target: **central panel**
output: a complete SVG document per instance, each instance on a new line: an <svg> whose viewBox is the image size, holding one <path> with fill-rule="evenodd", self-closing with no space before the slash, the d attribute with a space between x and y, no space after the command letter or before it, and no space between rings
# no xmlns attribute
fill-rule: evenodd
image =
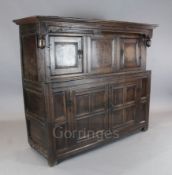
<svg viewBox="0 0 172 175"><path fill-rule="evenodd" d="M108 35L96 35L98 36L93 36L89 37L89 72L94 73L108 73L113 72L114 60L114 59L116 52L115 47L116 43L113 37Z"/></svg>

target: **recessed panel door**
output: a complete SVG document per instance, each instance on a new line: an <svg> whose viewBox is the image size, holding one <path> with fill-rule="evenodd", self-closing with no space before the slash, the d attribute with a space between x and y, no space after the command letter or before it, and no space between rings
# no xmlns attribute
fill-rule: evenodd
<svg viewBox="0 0 172 175"><path fill-rule="evenodd" d="M92 87L84 88L80 88L72 90L71 89L72 107L72 117L74 124L74 130L77 130L76 137L76 142L80 142L86 140L88 140L97 136L95 135L99 133L97 132L102 132L108 129L108 90L107 86L103 85L103 86Z"/></svg>
<svg viewBox="0 0 172 175"><path fill-rule="evenodd" d="M79 36L74 37L70 36L69 37L63 36L53 36L55 37L50 37L50 63L51 75L60 75L67 74L82 73L83 71L83 52L82 37L77 37Z"/></svg>
<svg viewBox="0 0 172 175"><path fill-rule="evenodd" d="M136 118L137 107L138 93L137 94L138 85L137 81L132 81L132 82L116 84L110 84L109 95L110 113L109 112L110 118L110 122L112 130L123 126L135 124Z"/></svg>

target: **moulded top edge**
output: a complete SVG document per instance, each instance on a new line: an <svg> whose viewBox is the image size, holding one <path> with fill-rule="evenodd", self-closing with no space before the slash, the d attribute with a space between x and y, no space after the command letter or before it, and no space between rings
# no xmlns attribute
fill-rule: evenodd
<svg viewBox="0 0 172 175"><path fill-rule="evenodd" d="M67 17L49 16L29 16L31 17L27 17L19 19L13 20L13 22L19 25L34 23L37 23L42 21L59 22L83 23L94 24L98 24L106 26L123 26L138 27L150 29L152 29L159 26L156 24L151 24L141 23L131 22L121 21L109 20L93 19L75 18L71 17Z"/></svg>

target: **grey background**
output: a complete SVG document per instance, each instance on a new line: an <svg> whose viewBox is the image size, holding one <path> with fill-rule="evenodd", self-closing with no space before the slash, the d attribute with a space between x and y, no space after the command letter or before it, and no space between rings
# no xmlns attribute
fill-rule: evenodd
<svg viewBox="0 0 172 175"><path fill-rule="evenodd" d="M172 38L172 0L90 0L48 0L1 0L0 3L0 56L0 114L1 112L0 119L23 119L23 115L13 115L15 114L23 112L22 92L21 83L20 54L18 30L18 26L11 22L14 19L28 16L39 15L50 15L80 17L109 19L139 22L152 23L159 24L159 27L155 29L151 47L148 51L147 60L147 69L152 69L152 85L151 102L152 110L161 107L166 108L172 98L172 79L170 78L172 74L171 64Z"/></svg>
<svg viewBox="0 0 172 175"><path fill-rule="evenodd" d="M172 56L172 1L170 0L1 0L0 3L0 143L0 156L2 160L0 164L0 175L8 174L12 171L23 175L31 172L31 170L36 170L38 166L40 171L35 171L45 173L46 165L45 161L31 150L27 143L25 129L22 91L20 61L20 50L19 43L18 26L11 22L14 19L28 16L39 15L48 15L73 17L96 18L118 20L159 24L159 27L155 29L152 41L152 47L148 49L147 58L147 69L152 71L151 105L150 116L150 129L146 136L133 136L133 140L127 140L115 143L113 147L104 148L104 155L100 150L96 153L91 153L92 157L99 162L95 163L90 156L81 159L87 168L87 163L89 168L85 170L82 165L79 170L76 164L83 163L78 159L69 161L67 168L63 164L55 168L60 168L55 172L66 174L72 174L72 168L76 167L74 175L81 173L85 174L99 171L99 174L111 174L116 173L121 174L125 174L124 169L126 169L128 174L154 173L164 174L159 167L165 166L164 171L172 165L168 162L171 152L162 154L164 150L168 150L171 138L165 139L161 131L165 131L164 127L168 127L167 132L171 132L172 125L171 120L171 114L167 113L172 107ZM109 163L105 165L101 159L101 155ZM138 151L148 150L148 152L144 153L145 157ZM120 154L123 148L125 150L126 156ZM114 162L118 168L114 170L112 162ZM140 143L144 143L148 145L145 149L141 147L145 144ZM159 159L164 160L167 164L163 164ZM136 163L137 168L133 166L132 161ZM55 173L52 169L47 172L56 174ZM116 153L116 156L111 156L111 153ZM102 165L95 168L98 163ZM152 162L157 160L157 165ZM94 167L94 172L89 169ZM146 164L147 161L151 161L150 164ZM139 139L140 144L136 147ZM119 156L121 159L114 159ZM155 145L152 145L152 139L153 141ZM169 135L165 132L164 135ZM124 160L121 158L124 156ZM126 145L131 145L126 147ZM44 168L42 168L42 163Z"/></svg>

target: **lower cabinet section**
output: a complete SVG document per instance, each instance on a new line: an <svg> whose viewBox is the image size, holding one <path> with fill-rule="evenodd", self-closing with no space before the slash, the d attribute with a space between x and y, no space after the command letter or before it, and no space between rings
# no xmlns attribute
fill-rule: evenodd
<svg viewBox="0 0 172 175"><path fill-rule="evenodd" d="M35 109L30 108L29 106L33 96L25 98L29 101L26 103L27 113L27 121L29 141L32 146L47 157L50 165L54 164L57 161L59 161L83 151L88 150L102 144L140 130L146 130L148 127L149 103L150 89L150 73L146 73L141 76L130 76L130 79L126 76L122 78L118 79L117 78L105 79L107 81L98 81L93 83L79 84L75 81L75 86L67 86L64 88L59 88L52 84L48 89L51 89L50 101L48 103L48 109L52 111L49 118L44 115L45 120L43 122L37 115L29 116L35 111L40 111L38 104Z"/></svg>

